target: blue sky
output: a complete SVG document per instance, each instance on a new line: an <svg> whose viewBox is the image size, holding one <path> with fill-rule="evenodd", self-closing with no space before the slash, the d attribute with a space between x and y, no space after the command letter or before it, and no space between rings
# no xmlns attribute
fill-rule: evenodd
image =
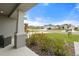
<svg viewBox="0 0 79 59"><path fill-rule="evenodd" d="M24 21L24 23L28 23L29 25L40 26L48 24L56 25L67 24L72 24L77 26L78 24L79 26L79 4L73 3L40 3L38 4L32 8L28 11L26 12L25 17L27 17L27 20Z"/></svg>

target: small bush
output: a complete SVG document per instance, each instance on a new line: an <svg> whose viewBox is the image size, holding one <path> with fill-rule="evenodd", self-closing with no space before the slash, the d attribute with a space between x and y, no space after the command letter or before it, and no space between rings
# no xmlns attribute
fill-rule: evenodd
<svg viewBox="0 0 79 59"><path fill-rule="evenodd" d="M45 34L41 33L42 34L34 33L36 34L32 34L27 41L27 44L30 45L38 45L39 49L42 51L46 51L47 53L48 49L48 48L50 44L49 43L51 42L47 36Z"/></svg>
<svg viewBox="0 0 79 59"><path fill-rule="evenodd" d="M45 51L48 52L49 50L50 42L51 42L49 38L44 34L43 33L38 35L39 39L38 42L38 46L39 46L41 51Z"/></svg>
<svg viewBox="0 0 79 59"><path fill-rule="evenodd" d="M36 45L37 44L36 40L37 42L36 38L36 34L33 34L30 36L29 37L27 40L27 45Z"/></svg>
<svg viewBox="0 0 79 59"><path fill-rule="evenodd" d="M64 56L68 55L66 56L71 55L71 50L70 52L71 49L67 42L65 44L65 41L61 39L57 40L56 38L54 41L53 39L53 49L52 47L51 52L55 55L60 56Z"/></svg>

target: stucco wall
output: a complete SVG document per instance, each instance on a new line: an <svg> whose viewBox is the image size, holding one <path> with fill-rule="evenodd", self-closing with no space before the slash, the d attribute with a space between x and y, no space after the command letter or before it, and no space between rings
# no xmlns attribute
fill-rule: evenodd
<svg viewBox="0 0 79 59"><path fill-rule="evenodd" d="M0 34L4 35L5 37L9 36L13 36L14 32L15 34L16 26L16 19L9 18L5 16L0 16Z"/></svg>

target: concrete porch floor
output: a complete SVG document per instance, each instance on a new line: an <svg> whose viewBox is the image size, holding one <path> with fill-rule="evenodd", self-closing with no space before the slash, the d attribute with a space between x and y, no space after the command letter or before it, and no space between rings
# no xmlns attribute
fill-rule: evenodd
<svg viewBox="0 0 79 59"><path fill-rule="evenodd" d="M12 47L14 46L13 41L12 39L12 44L9 44L11 45L4 47L6 48L0 48L0 56L39 56L27 47L26 46L21 48L16 49Z"/></svg>

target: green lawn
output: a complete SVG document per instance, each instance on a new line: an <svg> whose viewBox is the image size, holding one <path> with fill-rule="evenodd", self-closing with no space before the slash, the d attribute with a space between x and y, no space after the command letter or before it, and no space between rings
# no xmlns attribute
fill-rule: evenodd
<svg viewBox="0 0 79 59"><path fill-rule="evenodd" d="M54 39L58 39L56 40L60 39L61 41L61 39L66 41L69 42L75 42L73 41L79 42L79 35L71 34L69 38L67 34L54 33L48 33L46 34L49 38Z"/></svg>
<svg viewBox="0 0 79 59"><path fill-rule="evenodd" d="M28 29L29 32L39 32L41 30L39 29Z"/></svg>

